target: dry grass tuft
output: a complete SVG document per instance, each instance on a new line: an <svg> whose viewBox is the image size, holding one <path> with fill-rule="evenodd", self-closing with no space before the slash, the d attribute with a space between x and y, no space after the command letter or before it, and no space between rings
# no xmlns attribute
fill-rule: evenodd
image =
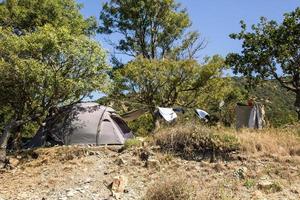
<svg viewBox="0 0 300 200"><path fill-rule="evenodd" d="M224 133L214 128L210 128L202 126L196 126L192 124L186 125L178 125L174 127L161 130L155 136L156 144L160 146L163 151L167 152L174 153L181 156L186 159L192 159L197 160L206 158L208 155L213 161L215 156L225 158L231 153L239 149L240 145L238 139L235 134L228 132L229 133Z"/></svg>
<svg viewBox="0 0 300 200"><path fill-rule="evenodd" d="M192 200L196 199L196 194L195 189L193 186L186 178L180 177L178 175L174 175L171 177L164 177L161 179L157 181L149 187L143 200L184 200Z"/></svg>
<svg viewBox="0 0 300 200"><path fill-rule="evenodd" d="M268 128L270 129L264 129L259 131L247 130L247 129L239 131L237 134L240 139L241 145L242 146L241 150L247 153L256 154L263 154L287 156L300 156L300 138L297 134L297 130L284 128L285 129L274 129Z"/></svg>

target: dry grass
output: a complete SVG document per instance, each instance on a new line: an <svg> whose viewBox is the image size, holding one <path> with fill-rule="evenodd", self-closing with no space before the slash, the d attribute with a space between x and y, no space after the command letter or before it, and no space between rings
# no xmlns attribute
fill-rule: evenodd
<svg viewBox="0 0 300 200"><path fill-rule="evenodd" d="M296 125L283 128L268 128L261 130L242 129L238 131L232 128L216 127L211 128L192 124L186 124L160 130L155 136L156 143L165 151L177 154L187 159L197 159L202 156L203 159L206 153L215 153L223 158L227 158L228 154L234 151L239 151L248 154L260 156L261 155L295 156L300 156L300 125Z"/></svg>
<svg viewBox="0 0 300 200"><path fill-rule="evenodd" d="M238 139L235 134L229 132L225 133L221 132L214 128L210 128L202 126L196 126L192 124L186 125L178 125L174 127L164 129L155 134L155 138L156 144L160 146L163 151L177 154L186 159L192 159L197 160L206 158L210 157L213 161L216 156L224 158L228 156L231 152L238 150L240 146Z"/></svg>
<svg viewBox="0 0 300 200"><path fill-rule="evenodd" d="M164 177L152 184L148 189L144 198L144 200L184 200L192 200L196 199L196 194L195 189L191 183L187 179L182 176L178 176L178 174L174 174L173 176L168 177Z"/></svg>
<svg viewBox="0 0 300 200"><path fill-rule="evenodd" d="M286 128L278 129L268 128L270 129L265 129L258 131L249 130L245 129L238 132L237 135L239 137L241 144L241 150L247 153L260 155L261 154L275 155L288 156L293 156L295 155L300 156L300 138L297 133L297 129Z"/></svg>

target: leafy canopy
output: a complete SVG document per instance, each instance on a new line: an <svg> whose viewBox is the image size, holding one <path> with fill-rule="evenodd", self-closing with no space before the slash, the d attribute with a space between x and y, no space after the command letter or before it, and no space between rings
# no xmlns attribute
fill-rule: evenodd
<svg viewBox="0 0 300 200"><path fill-rule="evenodd" d="M105 34L110 34L115 33L122 37L115 45L116 49L121 52L130 56L136 57L140 55L147 59L162 58L167 56L175 58L191 58L195 56L198 50L203 49L204 41L199 42L200 36L198 32L190 32L185 35L187 29L191 26L191 22L185 9L182 9L180 5L173 0L119 0L110 0L104 4L103 8L100 14L101 23L98 32Z"/></svg>
<svg viewBox="0 0 300 200"><path fill-rule="evenodd" d="M77 102L88 95L93 91L98 90L105 91L108 87L109 83L107 73L109 69L106 63L106 56L104 51L98 43L89 37L90 31L90 23L83 18L75 1L65 0L44 0L40 1L8 0L0 4L0 93L2 94L0 98L0 116L3 116L0 122L0 127L6 127L9 123L11 128L10 132L14 133L29 123L41 123L47 116L51 116L51 111L59 106L72 104ZM2 134L0 141L1 146L7 134Z"/></svg>
<svg viewBox="0 0 300 200"><path fill-rule="evenodd" d="M235 73L240 73L251 80L255 79L258 80L271 78L277 80L281 86L294 93L296 97L295 106L300 121L300 45L300 7L291 12L285 14L283 22L280 24L274 21L268 21L262 17L260 23L251 27L252 31L248 32L245 22L241 22L242 31L237 34L231 34L230 37L234 39L243 40L243 49L241 54L232 53L227 56L227 63L232 66Z"/></svg>
<svg viewBox="0 0 300 200"><path fill-rule="evenodd" d="M73 0L9 0L5 0L0 3L0 26L3 28L12 28L13 32L18 35L24 34L27 32L31 32L36 31L38 27L44 26L46 24L50 24L55 27L65 27L73 33L80 34L91 34L95 32L96 25L96 21L94 17L86 19L81 15L79 10L80 6Z"/></svg>
<svg viewBox="0 0 300 200"><path fill-rule="evenodd" d="M194 60L183 60L179 61L166 59L162 60L151 59L147 59L140 57L130 62L123 68L116 71L118 76L122 78L123 88L127 90L126 97L147 105L153 112L156 106L166 106L166 107L175 105L186 106L192 106L197 104L198 96L201 95L201 89L205 87L210 80L219 77L221 74L221 70L224 66L221 57L215 56L207 61L205 65L201 66Z"/></svg>

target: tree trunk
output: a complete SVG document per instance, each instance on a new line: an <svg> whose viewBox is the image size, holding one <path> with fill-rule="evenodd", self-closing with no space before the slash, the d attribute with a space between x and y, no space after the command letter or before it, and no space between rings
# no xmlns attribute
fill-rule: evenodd
<svg viewBox="0 0 300 200"><path fill-rule="evenodd" d="M151 114L153 119L153 123L154 127L153 132L154 133L160 129L160 123L158 113L154 111L152 111Z"/></svg>
<svg viewBox="0 0 300 200"><path fill-rule="evenodd" d="M300 121L300 91L299 89L296 93L296 99L294 105L296 107L296 111L298 116L298 121Z"/></svg>
<svg viewBox="0 0 300 200"><path fill-rule="evenodd" d="M8 140L11 134L11 129L15 123L15 121L13 121L9 123L4 127L4 130L0 138L0 167L1 169L4 165L5 167L6 159L6 149Z"/></svg>

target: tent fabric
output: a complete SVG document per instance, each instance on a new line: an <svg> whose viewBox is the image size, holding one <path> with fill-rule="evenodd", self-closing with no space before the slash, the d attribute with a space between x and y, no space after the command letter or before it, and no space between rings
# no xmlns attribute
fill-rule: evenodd
<svg viewBox="0 0 300 200"><path fill-rule="evenodd" d="M124 144L127 138L132 138L133 134L124 121L116 113L112 108L100 105L96 103L83 103L77 104L67 111L64 112L62 116L58 120L54 120L54 123L47 122L44 128L38 131L38 133L27 146L27 148L39 146L43 143L44 144L52 138L56 143L60 143L65 145L80 144L92 144L96 145L111 144Z"/></svg>
<svg viewBox="0 0 300 200"><path fill-rule="evenodd" d="M177 115L172 108L168 108L158 107L159 114L168 122L174 121L177 117Z"/></svg>
<svg viewBox="0 0 300 200"><path fill-rule="evenodd" d="M250 106L244 105L246 106L241 105L237 105L236 108L236 127L237 129L244 128L249 126L249 121L252 108Z"/></svg>
<svg viewBox="0 0 300 200"><path fill-rule="evenodd" d="M258 111L256 106L253 106L253 107L250 112L250 115L248 125L249 128L255 128L257 124L256 123L257 120L259 116L258 115Z"/></svg>
<svg viewBox="0 0 300 200"><path fill-rule="evenodd" d="M237 119L236 123L236 127L237 129L244 128L248 128L261 129L265 125L264 118L264 114L265 116L263 105L257 103L252 106L242 105L237 105L236 110L236 119Z"/></svg>
<svg viewBox="0 0 300 200"><path fill-rule="evenodd" d="M198 117L201 119L203 119L207 116L209 116L209 115L206 111L199 109L195 109L196 112Z"/></svg>
<svg viewBox="0 0 300 200"><path fill-rule="evenodd" d="M249 123L248 127L251 128L255 128L262 129L264 125L265 121L264 123L264 109L262 104L258 104L256 103L253 107L250 114Z"/></svg>

